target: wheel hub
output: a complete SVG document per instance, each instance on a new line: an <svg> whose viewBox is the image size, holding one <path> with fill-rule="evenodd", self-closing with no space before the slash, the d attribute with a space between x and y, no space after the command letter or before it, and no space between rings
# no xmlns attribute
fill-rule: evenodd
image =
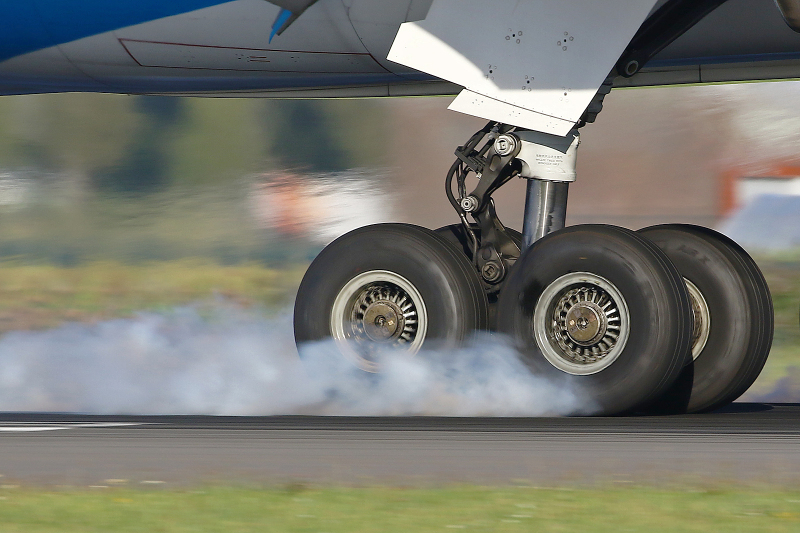
<svg viewBox="0 0 800 533"><path fill-rule="evenodd" d="M552 335L563 351L562 355L567 361L578 364L594 363L604 358L616 344L619 334L619 311L616 304L606 291L597 286L584 286L569 290L557 302L553 310Z"/></svg>
<svg viewBox="0 0 800 533"><path fill-rule="evenodd" d="M396 338L404 331L405 319L402 309L392 302L386 301L378 301L366 307L363 313L363 324L364 332L369 339L374 342L385 342Z"/></svg>
<svg viewBox="0 0 800 533"><path fill-rule="evenodd" d="M697 360L707 343L710 335L711 327L711 319L709 307L702 293L697 286L685 277L684 279L690 299L690 303L693 322L692 344L691 348L693 360Z"/></svg>
<svg viewBox="0 0 800 533"><path fill-rule="evenodd" d="M380 367L379 361L383 348L397 348L413 355L419 350L427 334L428 314L421 295L414 285L405 278L393 272L382 270L376 270L363 273L353 278L341 289L334 302L331 313L331 333L344 354L363 370L377 372Z"/></svg>
<svg viewBox="0 0 800 533"><path fill-rule="evenodd" d="M607 329L607 320L600 307L592 302L585 302L580 302L569 310L565 318L567 336L574 342L582 346L590 346L594 344L603 337Z"/></svg>
<svg viewBox="0 0 800 533"><path fill-rule="evenodd" d="M557 368L570 374L585 375L597 373L612 364L621 353L627 341L630 325L626 303L620 292L607 280L599 276L586 272L567 274L556 280L543 292L534 310L533 325L535 338L546 359Z"/></svg>
<svg viewBox="0 0 800 533"><path fill-rule="evenodd" d="M417 333L417 313L416 306L405 291L397 285L385 282L371 284L361 289L354 302L351 317L351 326L354 339L358 341L368 341L380 343L392 343L399 344L412 343Z"/></svg>

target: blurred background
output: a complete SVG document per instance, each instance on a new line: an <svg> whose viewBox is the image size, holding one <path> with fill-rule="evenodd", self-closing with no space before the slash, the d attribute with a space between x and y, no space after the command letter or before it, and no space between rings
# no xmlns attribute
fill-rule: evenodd
<svg viewBox="0 0 800 533"><path fill-rule="evenodd" d="M87 398L86 388L103 377L77 367L130 365L131 352L140 358L140 373L119 374L144 381L154 361L176 373L191 369L192 360L214 361L190 395L209 388L236 388L236 374L227 374L231 383L207 385L226 359L237 363L235 343L221 343L198 355L175 334L164 336L164 328L176 329L189 309L193 326L183 332L194 337L201 325L235 315L254 327L280 325L280 346L291 346L290 305L305 268L324 245L352 228L379 222L408 222L434 228L458 221L442 190L454 149L485 123L446 110L450 98L286 101L68 94L0 97L0 410L136 411L138 404L106 402L103 395ZM597 122L583 129L577 181L570 190L568 223L609 223L636 229L662 222L688 222L721 229L755 255L772 288L777 320L775 343L767 368L745 399L800 402L800 153L800 82L767 83L612 91ZM525 182L517 179L495 194L501 219L510 227L521 229ZM255 337L253 353L275 349L274 337ZM181 402L147 409L181 413L191 409ZM211 401L194 410L228 413ZM237 325L219 335L247 336ZM118 339L135 336L137 351Z"/></svg>

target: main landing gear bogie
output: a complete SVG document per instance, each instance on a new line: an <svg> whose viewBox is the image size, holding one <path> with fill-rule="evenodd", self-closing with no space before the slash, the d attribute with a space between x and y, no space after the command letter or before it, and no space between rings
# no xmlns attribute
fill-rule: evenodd
<svg viewBox="0 0 800 533"><path fill-rule="evenodd" d="M358 229L334 241L313 261L299 289L295 309L295 334L298 344L332 338L343 355L364 371L380 372L382 355L393 349L412 356L426 347L457 346L479 330L490 330L509 339L532 372L575 389L587 403L581 410L606 415L635 412L680 413L714 410L734 400L746 391L761 371L772 343L772 303L766 283L754 261L738 245L712 230L686 225L655 226L636 232L612 226L594 225L564 227L569 184L575 179L576 154L579 141L577 130L563 138L491 123L456 151L457 158L446 178L446 193L461 222L435 231L409 225L385 224ZM516 176L528 180L523 234L504 227L496 214L492 193ZM466 181L471 174L479 180L470 193Z"/></svg>

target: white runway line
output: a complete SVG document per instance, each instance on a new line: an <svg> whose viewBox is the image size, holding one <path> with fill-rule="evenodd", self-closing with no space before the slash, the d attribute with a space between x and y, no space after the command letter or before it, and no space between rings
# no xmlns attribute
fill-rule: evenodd
<svg viewBox="0 0 800 533"><path fill-rule="evenodd" d="M138 423L76 423L74 424L31 425L19 426L4 426L0 425L0 432L13 432L26 433L41 432L87 428L107 428L120 427L139 426L144 424Z"/></svg>

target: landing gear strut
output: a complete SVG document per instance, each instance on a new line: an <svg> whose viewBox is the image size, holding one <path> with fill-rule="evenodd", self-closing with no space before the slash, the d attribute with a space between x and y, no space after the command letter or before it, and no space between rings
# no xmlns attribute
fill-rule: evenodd
<svg viewBox="0 0 800 533"><path fill-rule="evenodd" d="M299 343L332 337L345 355L365 371L379 371L381 346L403 349L409 355L435 343L455 346L475 330L492 329L509 335L523 360L537 375L554 377L580 391L590 404L583 409L606 415L646 410L677 413L715 409L738 398L753 382L764 364L772 340L772 307L768 289L754 261L735 243L708 229L685 226L661 226L636 232L612 226L588 225L565 227L568 189L576 177L576 158L580 139L577 129L564 138L491 122L455 151L457 158L446 177L446 193L461 222L432 232L415 226L381 225L358 229L330 244L312 264L299 289L295 311L295 334ZM502 225L491 194L515 177L528 179L522 235ZM466 179L474 173L478 184L469 192Z"/></svg>
<svg viewBox="0 0 800 533"><path fill-rule="evenodd" d="M553 181L546 181L539 179L529 179L527 185L525 215L523 229L523 243L525 248L529 247L536 241L550 233L564 228L566 223L566 211L569 182Z"/></svg>
<svg viewBox="0 0 800 533"><path fill-rule="evenodd" d="M446 181L446 192L461 221L473 262L486 283L495 285L498 290L522 250L528 248L535 240L565 227L569 183L576 179L577 150L581 140L576 129L565 138L541 133L516 129L497 123L489 123L484 129L474 135L469 142L456 150L457 160L451 168ZM499 221L491 195L510 180L517 177L528 179L522 242ZM466 180L471 172L479 178L478 185L471 193L467 193ZM453 179L457 181L458 197L453 191ZM468 222L468 214L477 222L473 225Z"/></svg>

